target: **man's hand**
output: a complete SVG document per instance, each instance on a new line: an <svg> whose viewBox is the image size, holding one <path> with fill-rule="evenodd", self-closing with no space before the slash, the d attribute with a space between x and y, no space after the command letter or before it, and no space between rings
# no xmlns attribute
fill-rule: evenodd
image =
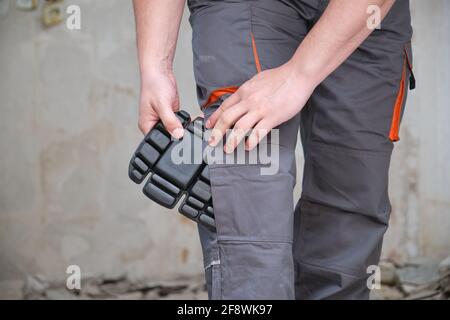
<svg viewBox="0 0 450 320"><path fill-rule="evenodd" d="M329 4L321 17L299 46L294 55L286 64L278 68L261 72L245 83L219 107L206 124L206 128L214 128L209 143L214 146L220 142L227 129L234 128L229 137L224 148L226 153L231 153L248 132L253 130L246 142L246 149L252 149L273 128L290 119L302 109L316 86L337 68L370 34L373 30L368 27L367 21L368 17L367 11L368 5L379 5L383 19L393 4L395 0L330 0Z"/></svg>
<svg viewBox="0 0 450 320"><path fill-rule="evenodd" d="M147 74L145 79L142 80L142 85L140 98L139 117L139 127L143 134L147 134L160 119L163 123L168 132L172 133L172 136L178 139L183 136L183 128L180 122L173 112L180 110L179 109L179 100L176 82L175 78L171 72L167 73Z"/></svg>
<svg viewBox="0 0 450 320"><path fill-rule="evenodd" d="M172 70L172 66L180 24L185 3L185 0L133 0L135 16L137 41L141 79L141 89L139 113L139 128L145 135L161 119L167 130L176 138L181 138L183 134L183 127L173 112L179 110L179 101L176 82Z"/></svg>
<svg viewBox="0 0 450 320"><path fill-rule="evenodd" d="M252 131L248 137L245 146L247 150L253 149L268 132L273 128L295 116L307 102L315 87L313 82L294 73L291 65L287 64L277 68L261 72L245 83L234 94L224 101L220 107L209 119L206 124L206 128L213 128L210 138L209 143L215 146L222 138L228 129L234 126L233 130L228 137L224 150L230 154L247 134Z"/></svg>

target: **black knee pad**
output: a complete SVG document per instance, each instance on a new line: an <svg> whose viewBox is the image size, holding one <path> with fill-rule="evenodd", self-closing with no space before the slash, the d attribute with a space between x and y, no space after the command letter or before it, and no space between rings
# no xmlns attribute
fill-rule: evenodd
<svg viewBox="0 0 450 320"><path fill-rule="evenodd" d="M160 121L156 126L147 134L132 157L129 166L129 176L135 183L140 184L149 176L143 187L144 194L152 200L167 208L174 208L181 198L185 195L184 199L178 208L179 212L189 218L210 228L215 230L215 225L208 166L204 161L178 164L174 163L171 156L172 149L185 140L187 135L181 140L173 140ZM176 113L193 145L195 138L197 143L201 143L204 130L203 119L197 118L191 121L189 114L183 110Z"/></svg>

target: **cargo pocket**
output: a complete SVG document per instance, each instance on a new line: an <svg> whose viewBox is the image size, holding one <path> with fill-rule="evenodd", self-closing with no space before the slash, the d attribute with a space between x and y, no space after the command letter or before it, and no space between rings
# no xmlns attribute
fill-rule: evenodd
<svg viewBox="0 0 450 320"><path fill-rule="evenodd" d="M190 17L190 21L193 31L192 44L194 56L194 73L197 86L197 93L199 104L202 108L219 106L225 98L236 91L240 85L252 77L256 72L252 46L251 27L251 8L246 2L211 2L208 6L193 11Z"/></svg>
<svg viewBox="0 0 450 320"><path fill-rule="evenodd" d="M409 83L409 89L412 90L415 88L415 79L412 68L412 63L411 44L409 43L404 46L403 53L403 61L402 76L400 81L399 88L396 100L394 105L390 130L389 135L389 139L393 142L399 141L399 132L401 120L402 119L407 96L408 88Z"/></svg>
<svg viewBox="0 0 450 320"><path fill-rule="evenodd" d="M191 5L191 12L190 21L193 32L192 44L194 56L194 73L196 82L199 105L203 108L219 106L229 95L233 93L245 82L261 71L279 66L289 60L306 33L306 27L294 9L280 2L274 1L252 2L240 1L213 1L196 7Z"/></svg>

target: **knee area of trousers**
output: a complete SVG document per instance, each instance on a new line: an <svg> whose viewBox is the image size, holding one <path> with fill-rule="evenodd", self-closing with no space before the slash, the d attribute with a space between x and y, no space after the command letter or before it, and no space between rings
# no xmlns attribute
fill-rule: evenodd
<svg viewBox="0 0 450 320"><path fill-rule="evenodd" d="M351 274L335 269L317 266L301 263L296 263L296 279L295 283L296 299L318 300L323 299L368 299L370 291L370 283L368 283L369 277L367 274Z"/></svg>
<svg viewBox="0 0 450 320"><path fill-rule="evenodd" d="M356 150L331 146L324 144L314 144L308 147L308 152L306 156L303 183L303 198L332 207L342 211L365 215L376 219L383 223L387 223L391 208L388 195L388 175L391 152Z"/></svg>
<svg viewBox="0 0 450 320"><path fill-rule="evenodd" d="M293 197L292 193L294 182L294 178L291 174L285 173L268 176L260 175L259 166L226 166L224 167L210 167L210 172L217 232L219 240L283 242L292 242L293 206Z"/></svg>
<svg viewBox="0 0 450 320"><path fill-rule="evenodd" d="M384 233L388 229L386 225L373 218L363 215L340 211L334 208L321 205L302 199L298 207L299 223L296 227L298 236L293 252L294 258L298 266L306 265L302 268L307 270L312 269L327 270L331 273L344 274L359 278L367 276L368 272L368 267L377 265L379 261Z"/></svg>
<svg viewBox="0 0 450 320"><path fill-rule="evenodd" d="M222 291L224 298L251 299L292 299L294 296L294 269L291 243L260 241L237 241L233 240L223 241L219 240L220 254L220 263L222 282Z"/></svg>
<svg viewBox="0 0 450 320"><path fill-rule="evenodd" d="M263 241L254 241L239 239L241 240L219 240L207 265L205 265L205 275L209 299L294 299L294 272L292 256L292 247L290 243L283 243Z"/></svg>

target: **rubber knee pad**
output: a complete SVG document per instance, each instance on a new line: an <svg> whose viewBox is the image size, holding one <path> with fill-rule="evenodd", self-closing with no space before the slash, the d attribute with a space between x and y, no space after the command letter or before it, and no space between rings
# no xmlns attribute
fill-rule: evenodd
<svg viewBox="0 0 450 320"><path fill-rule="evenodd" d="M201 143L204 131L203 118L197 118L192 121L189 114L183 110L176 113L185 129L185 135L182 140L173 140L168 132L160 122L147 134L133 155L129 165L129 176L134 183L141 184L148 175L148 180L144 183L143 192L150 199L167 208L174 208L184 195L184 199L178 207L179 212L193 221L200 223L214 230L215 225L208 167L204 161L176 164L171 156L172 150L185 141L190 141L190 144ZM186 134L190 139L186 140Z"/></svg>

